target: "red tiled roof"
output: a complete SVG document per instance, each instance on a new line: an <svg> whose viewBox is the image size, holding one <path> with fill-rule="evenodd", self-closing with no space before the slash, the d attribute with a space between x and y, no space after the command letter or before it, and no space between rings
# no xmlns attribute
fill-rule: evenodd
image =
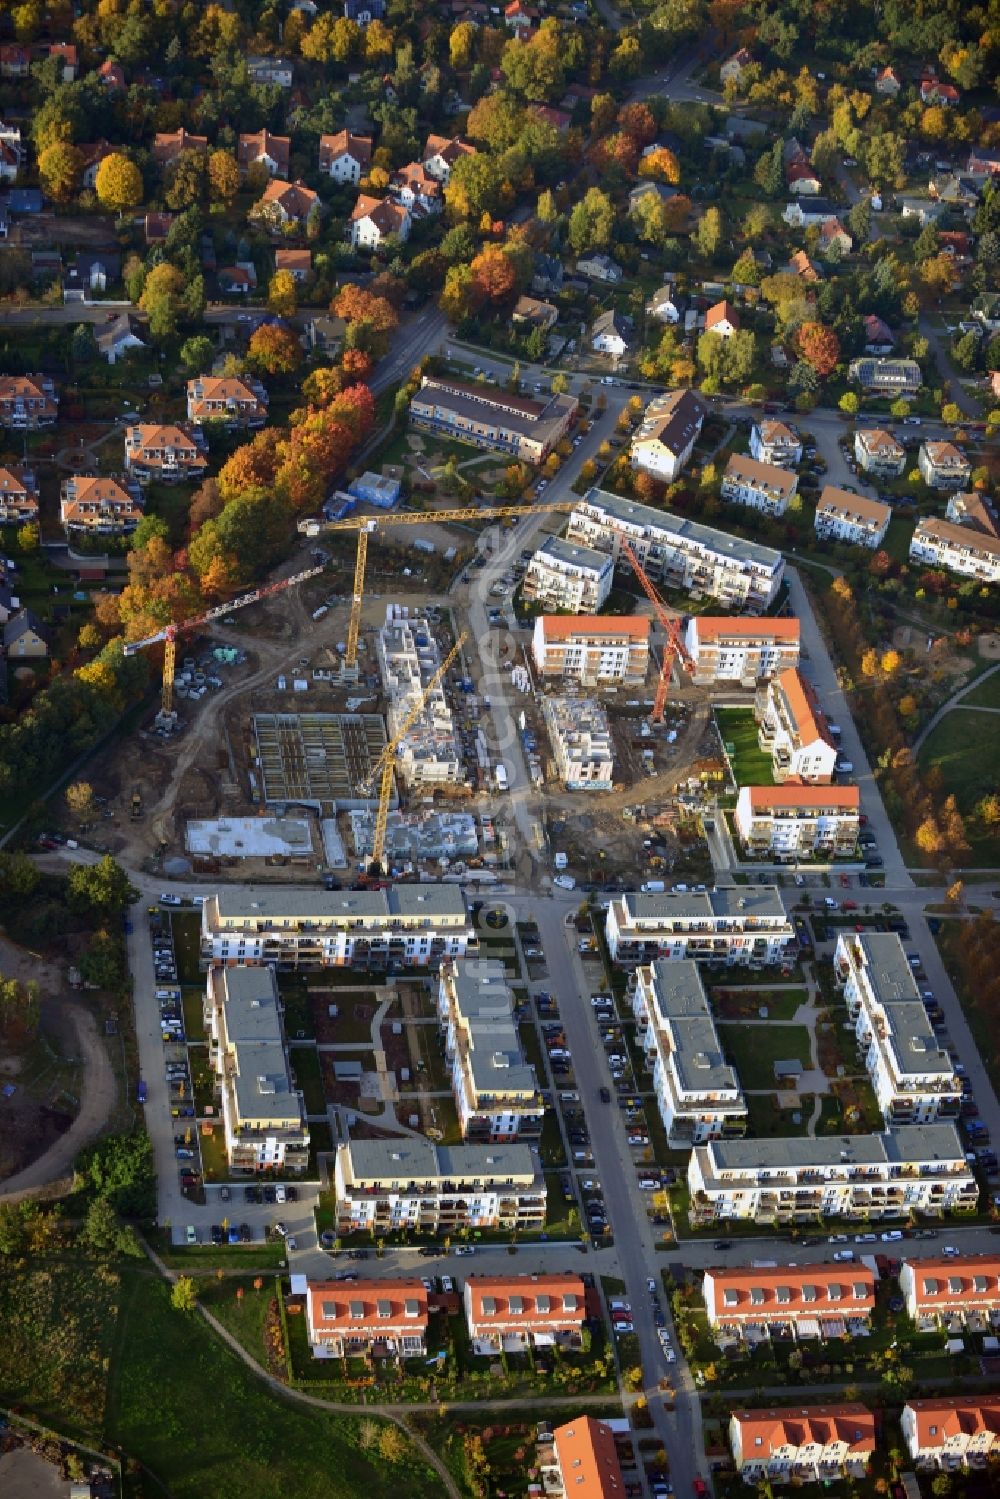
<svg viewBox="0 0 1000 1499"><path fill-rule="evenodd" d="M806 1266L748 1267L713 1267L706 1270L703 1287L706 1305L714 1309L715 1319L741 1321L784 1321L800 1317L844 1318L871 1313L875 1306L875 1276L871 1270L859 1264L815 1264ZM735 1304L727 1305L726 1292L737 1297ZM811 788L796 788L797 792L804 789L811 798L815 795ZM863 1296L856 1297L855 1288L862 1288ZM751 788L754 792L773 788Z"/></svg>
<svg viewBox="0 0 1000 1499"><path fill-rule="evenodd" d="M626 1488L617 1456L613 1433L607 1423L582 1415L554 1430L553 1439L567 1499L621 1499Z"/></svg>
<svg viewBox="0 0 1000 1499"><path fill-rule="evenodd" d="M735 308L726 300L722 300L707 310L705 322L705 328L708 332L717 324L723 321L728 321L735 328L739 328L739 321Z"/></svg>
<svg viewBox="0 0 1000 1499"><path fill-rule="evenodd" d="M1000 1397L985 1396L981 1398L958 1396L907 1400L907 1408L913 1412L917 1451L923 1451L943 1447L950 1438L963 1434L971 1436L983 1431L1000 1434Z"/></svg>
<svg viewBox="0 0 1000 1499"><path fill-rule="evenodd" d="M962 1255L960 1260L940 1256L904 1262L907 1276L912 1275L914 1308L918 1314L958 1308L972 1310L1000 1307L1000 1258L992 1254Z"/></svg>
<svg viewBox="0 0 1000 1499"><path fill-rule="evenodd" d="M580 1329L586 1314L586 1292L581 1276L572 1273L516 1276L469 1275L466 1281L466 1294L471 1332L486 1332L492 1329L556 1330L562 1328Z"/></svg>
<svg viewBox="0 0 1000 1499"><path fill-rule="evenodd" d="M650 632L650 619L644 616L603 616L587 615L555 616L541 615L543 633L548 640L557 640L589 635L604 637L619 634L634 640L648 640Z"/></svg>
<svg viewBox="0 0 1000 1499"><path fill-rule="evenodd" d="M779 786L753 786L748 788L751 809L762 811L798 808L836 811L855 812L860 811L860 788L856 786L807 786L786 782Z"/></svg>
<svg viewBox="0 0 1000 1499"><path fill-rule="evenodd" d="M875 1451L875 1426L873 1413L859 1403L791 1408L738 1410L733 1413L741 1431L741 1450L745 1457L765 1457L785 1446L797 1448L814 1443L825 1447L835 1441L844 1442L853 1456Z"/></svg>
<svg viewBox="0 0 1000 1499"><path fill-rule="evenodd" d="M319 1333L355 1333L362 1331L375 1335L403 1327L410 1331L426 1331L428 1323L428 1302L426 1289L420 1279L410 1278L360 1280L353 1282L322 1281L306 1283L311 1326ZM379 1302L387 1313L381 1316Z"/></svg>
<svg viewBox="0 0 1000 1499"><path fill-rule="evenodd" d="M792 720L801 743L805 745L819 740L832 747L833 743L825 716L819 706L814 690L797 668L788 668L778 676L775 686L784 695Z"/></svg>
<svg viewBox="0 0 1000 1499"><path fill-rule="evenodd" d="M701 643L711 642L721 637L743 637L750 639L775 640L798 643L800 639L800 621L795 617L760 618L737 616L695 616L695 629Z"/></svg>

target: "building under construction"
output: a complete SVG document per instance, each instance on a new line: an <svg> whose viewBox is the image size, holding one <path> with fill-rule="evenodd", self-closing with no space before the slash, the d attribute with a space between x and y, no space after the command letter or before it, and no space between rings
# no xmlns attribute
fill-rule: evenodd
<svg viewBox="0 0 1000 1499"><path fill-rule="evenodd" d="M379 782L366 783L387 741L384 720L376 714L266 713L253 715L254 750L251 771L251 797L273 808L295 805L313 808L322 816L333 816L337 811L370 810L378 804ZM389 805L398 805L394 793Z"/></svg>
<svg viewBox="0 0 1000 1499"><path fill-rule="evenodd" d="M425 613L391 602L386 609L386 621L377 638L376 647L383 688L389 700L388 719L391 733L396 735L422 693L422 706L404 734L397 751L397 768L408 788L463 784L465 780L462 753L448 699L443 684L429 685L441 663L441 654Z"/></svg>

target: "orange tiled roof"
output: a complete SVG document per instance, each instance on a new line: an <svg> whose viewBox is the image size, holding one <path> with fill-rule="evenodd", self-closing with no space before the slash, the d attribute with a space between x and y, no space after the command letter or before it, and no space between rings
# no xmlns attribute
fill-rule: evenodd
<svg viewBox="0 0 1000 1499"><path fill-rule="evenodd" d="M859 1403L844 1403L836 1405L735 1411L734 1417L740 1425L742 1453L746 1456L765 1457L785 1446L799 1448L811 1444L826 1446L833 1442L844 1442L851 1454L873 1453L875 1449L875 1426L873 1413Z"/></svg>
<svg viewBox="0 0 1000 1499"><path fill-rule="evenodd" d="M960 1435L973 1436L985 1430L1000 1436L1000 1398L987 1396L981 1398L956 1396L924 1399L910 1399L906 1405L914 1413L917 1450L931 1450L944 1446L950 1438Z"/></svg>
<svg viewBox="0 0 1000 1499"><path fill-rule="evenodd" d="M359 1280L354 1282L320 1281L306 1283L311 1323L316 1332L355 1333L361 1331L378 1334L401 1326L411 1331L426 1331L428 1320L427 1291L419 1278L406 1278Z"/></svg>
<svg viewBox="0 0 1000 1499"><path fill-rule="evenodd" d="M875 1276L871 1270L859 1264L817 1264L805 1266L749 1267L714 1267L706 1270L704 1286L706 1301L711 1300L716 1318L743 1321L787 1320L798 1317L828 1317L844 1318L872 1312L875 1306ZM738 1299L727 1305L726 1292ZM856 1287L864 1292L859 1298L855 1294Z"/></svg>
<svg viewBox="0 0 1000 1499"><path fill-rule="evenodd" d="M551 1329L581 1327L586 1314L586 1292L581 1276L571 1273L545 1275L502 1276L470 1275L466 1280L470 1323L482 1331L494 1328L523 1327L526 1331L539 1327Z"/></svg>
<svg viewBox="0 0 1000 1499"><path fill-rule="evenodd" d="M727 321L735 328L739 327L738 316L734 307L726 300L722 300L707 310L705 322L705 328L708 332L717 324L723 321Z"/></svg>
<svg viewBox="0 0 1000 1499"><path fill-rule="evenodd" d="M722 637L744 637L748 639L776 640L798 643L800 636L800 621L793 617L762 618L737 616L704 616L695 617L695 629L701 643L707 643Z"/></svg>
<svg viewBox="0 0 1000 1499"><path fill-rule="evenodd" d="M783 808L810 808L827 810L860 811L860 788L856 786L807 786L785 781L783 785L770 787L758 786L748 787L751 809L762 811Z"/></svg>
<svg viewBox="0 0 1000 1499"><path fill-rule="evenodd" d="M650 629L650 619L644 616L603 616L587 615L555 616L541 615L543 632L548 640L566 639L585 635L604 636L620 634L635 640L648 640Z"/></svg>
<svg viewBox="0 0 1000 1499"><path fill-rule="evenodd" d="M556 1428L553 1437L566 1494L574 1499L620 1499L626 1491L611 1430L608 1424L582 1414L570 1422Z"/></svg>
<svg viewBox="0 0 1000 1499"><path fill-rule="evenodd" d="M788 668L779 675L775 685L784 696L794 725L802 744L808 744L820 740L832 747L833 743L825 716L819 706L814 690L797 668Z"/></svg>
<svg viewBox="0 0 1000 1499"><path fill-rule="evenodd" d="M915 1310L920 1314L958 1307L973 1309L1000 1307L1000 1258L992 1254L964 1255L958 1260L941 1256L907 1262L908 1271L912 1273Z"/></svg>

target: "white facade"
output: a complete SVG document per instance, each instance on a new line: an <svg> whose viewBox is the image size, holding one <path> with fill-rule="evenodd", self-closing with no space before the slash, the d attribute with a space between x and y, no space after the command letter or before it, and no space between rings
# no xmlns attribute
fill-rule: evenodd
<svg viewBox="0 0 1000 1499"><path fill-rule="evenodd" d="M767 682L756 694L755 709L761 748L771 753L774 778L780 782L790 779L803 782L828 783L832 780L838 753L825 717L818 705L814 691L798 669L789 669Z"/></svg>
<svg viewBox="0 0 1000 1499"><path fill-rule="evenodd" d="M747 1125L747 1107L735 1070L724 1060L715 1026L696 963L690 961L658 962L635 969L631 986L632 1009L638 1026L637 1038L652 1069L658 1107L672 1149L724 1136L742 1136Z"/></svg>
<svg viewBox="0 0 1000 1499"><path fill-rule="evenodd" d="M610 790L613 784L614 756L609 722L602 706L597 701L589 699L550 697L543 700L543 713L549 734L558 775L568 790Z"/></svg>
<svg viewBox="0 0 1000 1499"><path fill-rule="evenodd" d="M814 528L818 537L864 546L875 549L881 545L888 527L892 512L890 506L826 484L821 494L816 510Z"/></svg>
<svg viewBox="0 0 1000 1499"><path fill-rule="evenodd" d="M880 1134L820 1138L800 1137L713 1142L693 1148L688 1169L692 1221L700 1224L746 1219L760 1223L811 1222L829 1217L872 1220L904 1218L914 1212L938 1214L977 1207L978 1186L953 1123L903 1126Z"/></svg>
<svg viewBox="0 0 1000 1499"><path fill-rule="evenodd" d="M632 438L630 453L632 467L670 482L678 476L688 462L703 425L705 412L700 400L689 391L675 391L653 399L647 407L641 424Z"/></svg>
<svg viewBox="0 0 1000 1499"><path fill-rule="evenodd" d="M532 640L533 661L541 678L566 678L586 685L613 684L641 685L645 679L649 656L650 620L644 616L583 616L573 617L540 615L536 618Z"/></svg>
<svg viewBox="0 0 1000 1499"><path fill-rule="evenodd" d="M463 758L448 697L440 681L427 693L426 688L443 660L428 617L419 611L400 604L388 604L385 624L377 636L376 649L383 688L390 702L387 718L391 737L403 728L417 698L426 691L423 704L398 747L396 765L409 788L460 783L465 779Z"/></svg>
<svg viewBox="0 0 1000 1499"><path fill-rule="evenodd" d="M784 468L734 453L730 458L724 474L721 489L721 497L731 503L738 503L776 517L783 516L797 490L797 476Z"/></svg>
<svg viewBox="0 0 1000 1499"><path fill-rule="evenodd" d="M743 786L740 790L734 814L734 825L749 857L772 856L783 861L798 857L850 857L856 852L860 821L860 789L856 786L805 787L786 785L773 787Z"/></svg>
<svg viewBox="0 0 1000 1499"><path fill-rule="evenodd" d="M522 584L523 598L536 601L547 607L583 614L597 613L606 600L612 588L614 566L613 561L606 553L556 537L549 537L536 551L528 564Z"/></svg>
<svg viewBox="0 0 1000 1499"><path fill-rule="evenodd" d="M741 617L693 615L686 628L685 643L694 665L693 678L696 683L730 682L751 686L799 663L800 655L800 625L796 618L757 619Z"/></svg>
<svg viewBox="0 0 1000 1499"><path fill-rule="evenodd" d="M734 1461L745 1484L774 1483L835 1483L843 1477L859 1480L864 1478L876 1446L874 1416L860 1403L767 1410L738 1410L731 1416L729 1432Z"/></svg>
<svg viewBox="0 0 1000 1499"><path fill-rule="evenodd" d="M858 429L855 434L854 447L855 457L862 471L880 477L897 477L904 471L906 460L906 450L891 434L881 429Z"/></svg>
<svg viewBox="0 0 1000 1499"><path fill-rule="evenodd" d="M724 965L738 964L755 967L780 964L796 946L794 927L787 914L778 888L769 885L721 886L705 892L625 893L610 900L604 931L612 960L630 966L659 959L689 959Z"/></svg>
<svg viewBox="0 0 1000 1499"><path fill-rule="evenodd" d="M514 999L507 982L504 964L499 959L474 959L442 963L439 981L437 1009L451 1071L451 1081L463 1140L509 1140L539 1137L545 1110L533 1067L525 1061L514 1017Z"/></svg>
<svg viewBox="0 0 1000 1499"><path fill-rule="evenodd" d="M909 553L910 559L934 567L941 567L960 575L977 579L985 583L1000 583L1000 539L966 526L935 517L924 517L916 527L911 542Z"/></svg>
<svg viewBox="0 0 1000 1499"><path fill-rule="evenodd" d="M994 1396L970 1394L966 1396L942 1397L934 1399L910 1399L903 1408L900 1425L907 1452L921 1471L940 1470L949 1473L982 1468L1000 1453L1000 1402Z"/></svg>
<svg viewBox="0 0 1000 1499"><path fill-rule="evenodd" d="M802 459L803 444L796 432L784 423L771 420L763 420L753 426L749 444L751 456L759 462L794 468Z"/></svg>
<svg viewBox="0 0 1000 1499"><path fill-rule="evenodd" d="M951 1061L934 1036L900 938L894 933L840 934L833 962L851 1018L855 1023L857 1041L886 1124L926 1123L958 1116L961 1099L961 1085Z"/></svg>
<svg viewBox="0 0 1000 1499"><path fill-rule="evenodd" d="M950 442L925 442L921 444L918 456L918 468L925 482L929 487L944 489L964 489L968 483L971 473L971 465L963 453Z"/></svg>

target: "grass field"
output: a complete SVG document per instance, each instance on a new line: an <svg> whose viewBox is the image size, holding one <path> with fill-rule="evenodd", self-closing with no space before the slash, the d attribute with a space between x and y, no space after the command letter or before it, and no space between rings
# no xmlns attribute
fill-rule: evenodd
<svg viewBox="0 0 1000 1499"><path fill-rule="evenodd" d="M290 1050L290 1059L297 1087L303 1094L307 1114L325 1114L327 1103L323 1083L319 1054L314 1046L297 1046Z"/></svg>
<svg viewBox="0 0 1000 1499"><path fill-rule="evenodd" d="M722 1046L737 1072L742 1087L746 1090L769 1090L775 1087L774 1062L798 1058L804 1068L810 1067L810 1036L806 1026L768 1023L759 1025L720 1024L717 1028Z"/></svg>
<svg viewBox="0 0 1000 1499"><path fill-rule="evenodd" d="M733 709L717 708L715 715L723 744L732 746L731 760L734 775L739 785L756 785L769 786L774 784L771 756L759 748L756 722L751 709Z"/></svg>
<svg viewBox="0 0 1000 1499"><path fill-rule="evenodd" d="M934 764L941 768L944 786L955 795L960 812L967 818L981 799L1000 785L1000 718L993 714L957 710L948 714L929 735L919 751L919 766L925 772ZM1000 865L1000 838L976 837L976 829L970 820L968 833L973 852L969 862L972 867ZM993 677L978 690L987 693L999 679Z"/></svg>
<svg viewBox="0 0 1000 1499"><path fill-rule="evenodd" d="M961 700L963 704L972 707L986 707L1000 709L1000 672L995 672L978 685Z"/></svg>
<svg viewBox="0 0 1000 1499"><path fill-rule="evenodd" d="M814 1094L801 1095L797 1108L792 1110L778 1109L776 1095L751 1095L747 1100L749 1120L747 1134L753 1138L800 1137L805 1133L805 1127L814 1105Z"/></svg>

